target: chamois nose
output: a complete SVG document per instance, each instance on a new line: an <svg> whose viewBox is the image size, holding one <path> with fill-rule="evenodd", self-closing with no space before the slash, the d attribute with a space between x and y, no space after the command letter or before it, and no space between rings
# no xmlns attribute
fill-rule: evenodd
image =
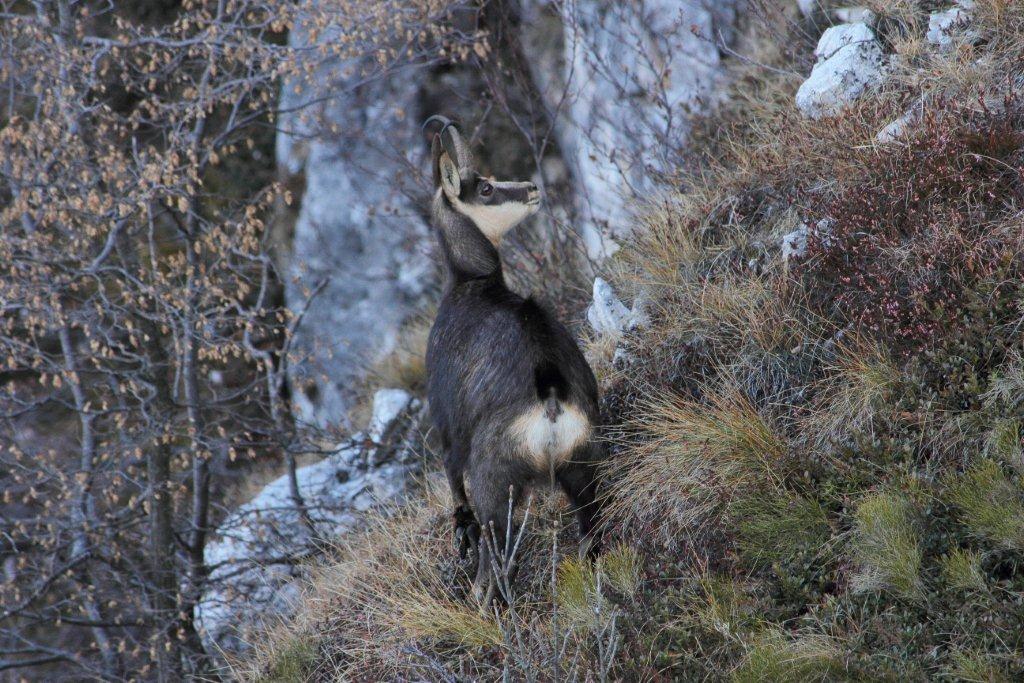
<svg viewBox="0 0 1024 683"><path fill-rule="evenodd" d="M528 199L528 203L539 203L540 199L540 195L538 187L534 183L530 182L527 185Z"/></svg>

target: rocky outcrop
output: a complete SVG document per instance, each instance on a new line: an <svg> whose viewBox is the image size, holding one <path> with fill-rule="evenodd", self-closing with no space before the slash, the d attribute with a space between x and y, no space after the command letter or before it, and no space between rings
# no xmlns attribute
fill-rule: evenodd
<svg viewBox="0 0 1024 683"><path fill-rule="evenodd" d="M432 282L433 266L429 259L430 233L416 202L416 179L408 170L418 168L423 147L416 120L417 84L413 70L397 70L382 77L365 79L361 74L365 64L348 61L320 64L313 77L287 81L282 89L281 107L287 111L315 101L319 103L282 119L277 140L277 158L286 179L302 175L305 179L287 271L286 303L294 310L302 310L310 293L316 292L293 344L297 358L290 366L294 400L304 419L323 426L344 421L351 394L350 387L368 365L392 351L399 326L419 303ZM294 46L306 44L306 33L299 27L289 37ZM332 41L338 37L321 33L317 41Z"/></svg>
<svg viewBox="0 0 1024 683"><path fill-rule="evenodd" d="M558 128L560 143L575 180L577 228L590 258L597 261L613 253L630 231L630 204L640 195L652 189L657 173L668 168L688 135L688 113L715 101L724 79L719 42L731 40L736 11L733 1L687 0L681 3L663 0L623 3L606 0L584 0L561 4L564 55L562 76L541 75L538 79L550 109L562 113Z"/></svg>
<svg viewBox="0 0 1024 683"><path fill-rule="evenodd" d="M809 77L800 87L796 96L796 105L805 116L815 119L839 114L842 110L881 83L885 76L885 55L871 28L866 23L850 23L831 27L822 34L815 51L818 60Z"/></svg>
<svg viewBox="0 0 1024 683"><path fill-rule="evenodd" d="M292 613L299 595L299 578L305 576L305 562L343 534L358 526L364 513L378 505L398 503L405 495L410 478L417 466L412 441L400 431L404 426L414 433L420 410L420 403L401 390L383 390L377 394L367 439L358 434L321 461L296 470L302 508L292 499L289 477L282 474L227 517L205 549L204 559L210 571L209 588L195 608L196 621L208 653L237 653L247 648L247 630Z"/></svg>
<svg viewBox="0 0 1024 683"><path fill-rule="evenodd" d="M593 282L593 300L587 310L587 320L597 337L606 339L615 346L612 358L612 366L622 368L633 362L635 356L626 349L624 336L650 323L645 308L646 298L642 291L636 298L632 308L628 308L618 297L609 283L599 277Z"/></svg>

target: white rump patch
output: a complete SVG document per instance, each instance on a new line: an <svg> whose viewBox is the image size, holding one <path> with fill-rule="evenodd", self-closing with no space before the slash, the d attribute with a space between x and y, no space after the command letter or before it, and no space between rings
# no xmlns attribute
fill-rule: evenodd
<svg viewBox="0 0 1024 683"><path fill-rule="evenodd" d="M544 403L539 403L517 418L512 425L510 432L512 437L519 445L523 454L531 460L538 471L547 471L553 469L566 460L576 448L590 437L591 426L585 414L574 406L562 403L560 412L554 421L550 419Z"/></svg>

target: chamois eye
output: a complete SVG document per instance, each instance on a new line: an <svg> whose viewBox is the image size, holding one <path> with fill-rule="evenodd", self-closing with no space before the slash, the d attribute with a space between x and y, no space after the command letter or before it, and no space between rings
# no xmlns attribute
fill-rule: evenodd
<svg viewBox="0 0 1024 683"><path fill-rule="evenodd" d="M488 197L493 193L493 185L485 181L481 186L479 191L481 196Z"/></svg>

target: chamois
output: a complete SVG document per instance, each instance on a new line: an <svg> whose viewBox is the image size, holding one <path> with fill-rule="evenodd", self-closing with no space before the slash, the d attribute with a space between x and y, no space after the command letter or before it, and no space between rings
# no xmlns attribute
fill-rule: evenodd
<svg viewBox="0 0 1024 683"><path fill-rule="evenodd" d="M494 594L488 536L479 532L492 528L496 552L504 554L509 500L514 506L528 487L546 481L562 486L578 517L580 536L592 558L599 550L595 526L597 514L597 469L602 450L593 433L599 421L596 379L571 334L551 313L532 299L517 295L506 286L497 247L502 235L540 208L539 189L531 182L502 182L478 174L474 159L454 123L434 115L423 126L438 120L443 126L431 141L434 190L432 214L447 272L445 290L428 341L426 360L430 413L445 453L444 461L454 505L455 536L462 558L470 546L477 546L474 594L486 603Z"/></svg>

